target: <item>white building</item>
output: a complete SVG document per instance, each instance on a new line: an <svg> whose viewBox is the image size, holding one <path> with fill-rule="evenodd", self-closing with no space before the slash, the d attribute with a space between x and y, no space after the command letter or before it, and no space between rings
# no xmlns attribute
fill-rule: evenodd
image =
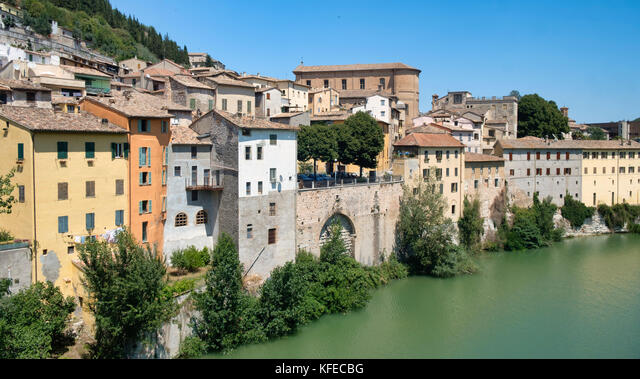
<svg viewBox="0 0 640 379"><path fill-rule="evenodd" d="M366 98L366 104L356 106L352 108L352 113L356 113L362 111L368 113L377 120L387 122L385 123L391 124L392 117L391 116L392 109L391 104L390 98L379 95L374 95Z"/></svg>

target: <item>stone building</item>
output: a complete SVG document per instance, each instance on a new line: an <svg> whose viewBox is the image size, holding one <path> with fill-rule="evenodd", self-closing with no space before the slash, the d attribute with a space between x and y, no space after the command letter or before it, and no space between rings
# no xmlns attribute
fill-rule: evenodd
<svg viewBox="0 0 640 379"><path fill-rule="evenodd" d="M438 189L447 201L448 209L446 215L455 221L460 217L464 198L463 178L464 162L464 145L447 133L411 133L394 144L393 175L401 175L404 179L407 186L415 188L425 179L433 175L438 182Z"/></svg>
<svg viewBox="0 0 640 379"><path fill-rule="evenodd" d="M305 125L310 125L310 119L309 112L308 111L304 112L297 112L281 113L277 115L271 117L270 121L284 124L297 127Z"/></svg>
<svg viewBox="0 0 640 379"><path fill-rule="evenodd" d="M405 108L407 119L411 120L419 115L419 76L421 71L402 63L383 63L381 64L363 64L316 66L305 66L301 64L293 72L296 76L296 82L314 88L333 88L339 91L361 90L378 91L384 96L394 96Z"/></svg>
<svg viewBox="0 0 640 379"><path fill-rule="evenodd" d="M493 128L504 130L504 138L510 139L518 137L518 98L511 96L506 96L501 98L493 97L490 99L484 97L480 98L476 98L472 97L471 93L466 91L459 91L457 92L450 92L446 95L440 98L436 95L433 95L432 106L432 111L441 110L447 110L460 112L465 111L470 111L485 117L488 125L492 125Z"/></svg>
<svg viewBox="0 0 640 379"><path fill-rule="evenodd" d="M161 179L167 184L167 200L163 206L166 213L166 221L164 225L164 255L169 263L174 251L194 246L199 249L206 247L212 249L219 234L218 212L223 185L220 174L220 169L211 171L211 143L204 138L200 139L197 133L185 126L171 126L171 140L168 149L167 177Z"/></svg>
<svg viewBox="0 0 640 379"><path fill-rule="evenodd" d="M216 76L206 76L198 77L197 80L214 88L215 90L215 109L224 112L230 113L235 115L239 114L244 116L251 117L255 117L255 87L248 83L231 78L225 75L220 75Z"/></svg>
<svg viewBox="0 0 640 379"><path fill-rule="evenodd" d="M274 268L294 259L296 254L295 233L296 225L297 161L297 135L298 127L247 117L238 117L222 111L213 110L194 122L191 127L202 138L208 138L212 144L211 163L212 170L221 170L221 179L224 184L219 210L219 229L232 237L238 247L240 260L247 275L256 276L261 280L266 279Z"/></svg>
<svg viewBox="0 0 640 379"><path fill-rule="evenodd" d="M283 112L303 112L308 110L309 102L309 92L311 88L309 86L289 80L277 80L276 87L281 91L282 99L282 106Z"/></svg>
<svg viewBox="0 0 640 379"><path fill-rule="evenodd" d="M190 75L176 75L168 77L168 84L166 92L166 97L174 103L188 107L194 112L201 115L213 109L215 104L215 89L210 86L193 79Z"/></svg>
<svg viewBox="0 0 640 379"><path fill-rule="evenodd" d="M273 116L282 113L282 96L279 89L271 87L264 87L255 89L255 114L257 118L261 118L269 120Z"/></svg>
<svg viewBox="0 0 640 379"><path fill-rule="evenodd" d="M5 279L9 279L11 283L8 291L12 294L17 293L22 290L28 288L32 282L32 264L31 259L32 253L29 242L23 242L11 241L7 243L0 244L0 280Z"/></svg>
<svg viewBox="0 0 640 379"><path fill-rule="evenodd" d="M505 162L503 158L492 155L480 154L465 152L464 185L464 194L470 200L477 199L480 204L480 215L484 220L485 230L493 230L501 220L496 220L494 216L501 216L493 214L495 209L500 209L499 202L503 201L502 195L505 190L505 177L504 168Z"/></svg>
<svg viewBox="0 0 640 379"><path fill-rule="evenodd" d="M51 108L51 89L24 80L4 79L0 79L0 104L5 104L9 105L26 107Z"/></svg>
<svg viewBox="0 0 640 379"><path fill-rule="evenodd" d="M340 101L339 92L331 88L317 88L309 91L308 98L308 106L311 113L311 117L319 116L340 111Z"/></svg>

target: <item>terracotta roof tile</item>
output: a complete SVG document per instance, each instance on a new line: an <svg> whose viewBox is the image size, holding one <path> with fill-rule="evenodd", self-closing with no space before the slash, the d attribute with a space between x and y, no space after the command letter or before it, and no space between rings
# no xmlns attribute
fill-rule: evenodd
<svg viewBox="0 0 640 379"><path fill-rule="evenodd" d="M284 124L268 121L264 119L254 119L250 117L239 117L223 111L215 110L210 111L218 114L230 122L241 128L254 129L258 129L291 130L299 130L300 128L296 126L292 126Z"/></svg>
<svg viewBox="0 0 640 379"><path fill-rule="evenodd" d="M218 85L221 85L232 86L250 88L254 88L254 86L248 83L238 80L215 76L217 77L207 77L206 79Z"/></svg>
<svg viewBox="0 0 640 379"><path fill-rule="evenodd" d="M180 111L192 111L187 107L173 103L160 97L147 94L132 90L125 91L111 91L111 96L107 97L86 97L85 100L99 103L107 107L115 110L129 117L162 118L169 118L174 116L168 112L173 110Z"/></svg>
<svg viewBox="0 0 640 379"><path fill-rule="evenodd" d="M9 89L26 90L30 90L50 92L52 91L48 88L44 87L26 80L20 80L8 79L0 78L0 85Z"/></svg>
<svg viewBox="0 0 640 379"><path fill-rule="evenodd" d="M463 144L449 134L413 133L395 143L394 146L400 146L435 147L455 147L464 148Z"/></svg>
<svg viewBox="0 0 640 379"><path fill-rule="evenodd" d="M526 137L518 139L504 139L497 142L504 149L601 149L606 150L629 149L636 150L640 149L640 143L633 141L627 142L626 140L622 145L620 140L550 140L546 142L542 139L534 137Z"/></svg>
<svg viewBox="0 0 640 379"><path fill-rule="evenodd" d="M77 114L71 113L56 112L51 109L0 105L0 116L13 121L33 131L48 132L107 133L124 134L129 132L111 123L103 123L101 119L85 112L81 112Z"/></svg>
<svg viewBox="0 0 640 379"><path fill-rule="evenodd" d="M173 125L171 127L171 144L184 145L210 145L211 143L205 140L201 140L197 138L198 134L187 126Z"/></svg>
<svg viewBox="0 0 640 379"><path fill-rule="evenodd" d="M184 86L190 88L194 88L210 90L214 90L213 88L203 83L196 80L189 76L181 75L177 75L170 77L170 79L175 81Z"/></svg>
<svg viewBox="0 0 640 379"><path fill-rule="evenodd" d="M482 154L472 153L469 152L465 153L465 161L468 162L479 162L500 161L505 161L505 159L503 158L492 155Z"/></svg>
<svg viewBox="0 0 640 379"><path fill-rule="evenodd" d="M377 64L362 64L340 65L311 66L300 65L294 69L293 73L318 72L341 71L377 70L386 69L406 69L415 70L421 72L417 69L402 63L379 63Z"/></svg>
<svg viewBox="0 0 640 379"><path fill-rule="evenodd" d="M71 72L75 74L87 75L106 78L111 78L110 76L103 73L97 70L90 68L82 67L78 67L66 65L60 65L60 67L67 71Z"/></svg>

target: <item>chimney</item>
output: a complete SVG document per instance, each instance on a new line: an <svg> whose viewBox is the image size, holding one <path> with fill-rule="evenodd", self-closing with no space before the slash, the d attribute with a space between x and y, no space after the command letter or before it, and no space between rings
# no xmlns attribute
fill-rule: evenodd
<svg viewBox="0 0 640 379"><path fill-rule="evenodd" d="M438 99L438 94L433 94L432 97L432 109L435 109L436 103Z"/></svg>
<svg viewBox="0 0 640 379"><path fill-rule="evenodd" d="M565 107L564 107L560 109L563 115L563 116L568 118L569 116L569 108Z"/></svg>

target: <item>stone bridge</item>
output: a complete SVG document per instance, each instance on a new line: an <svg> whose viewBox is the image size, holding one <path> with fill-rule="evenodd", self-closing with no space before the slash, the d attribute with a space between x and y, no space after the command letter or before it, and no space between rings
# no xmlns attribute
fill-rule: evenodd
<svg viewBox="0 0 640 379"><path fill-rule="evenodd" d="M393 181L380 183L310 189L302 189L298 191L296 206L297 210L296 237L297 248L306 250L319 257L321 245L327 237L327 228L336 220L343 226L343 237L353 257L359 262L366 265L374 265L381 261L383 254L387 255L394 250L395 236L395 228L399 213L399 202L402 195L402 187L403 181Z"/></svg>

